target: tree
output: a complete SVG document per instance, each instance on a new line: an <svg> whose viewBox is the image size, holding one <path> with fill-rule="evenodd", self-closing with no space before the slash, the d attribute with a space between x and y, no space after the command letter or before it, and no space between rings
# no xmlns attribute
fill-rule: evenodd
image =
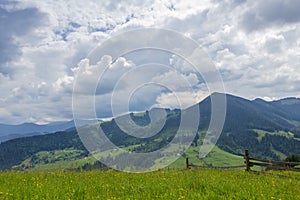
<svg viewBox="0 0 300 200"><path fill-rule="evenodd" d="M289 155L285 160L285 161L290 162L300 162L300 155L292 154L294 155Z"/></svg>
<svg viewBox="0 0 300 200"><path fill-rule="evenodd" d="M300 155L292 154L293 155L289 155L285 160L287 162L300 162ZM298 165L292 164L289 165L292 167L294 167Z"/></svg>

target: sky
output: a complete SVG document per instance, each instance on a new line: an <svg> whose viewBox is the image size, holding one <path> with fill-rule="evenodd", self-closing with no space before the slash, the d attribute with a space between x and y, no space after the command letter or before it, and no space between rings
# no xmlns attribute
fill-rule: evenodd
<svg viewBox="0 0 300 200"><path fill-rule="evenodd" d="M135 0L131 1L77 0L79 1L25 0L20 1L0 0L0 123L17 124L25 122L42 123L72 119L72 95L75 81L83 81L78 90L82 92L81 109L86 109L84 94L93 82L99 80L98 70L109 65L109 70L96 90L96 111L99 118L111 116L110 99L114 93L119 101L123 101L123 95L130 93L130 84L139 83L143 80L156 81L162 85L151 86L145 85L132 92L127 106L132 110L142 110L154 107L165 107L174 108L178 107L178 102L171 90L175 90L182 100L183 108L198 102L214 91L209 91L199 76L185 63L177 57L168 53L148 52L136 52L120 58L113 62L109 55L101 57L96 65L92 63L86 58L96 47L108 39L124 32L142 28L161 28L176 31L196 41L209 56L221 75L226 92L250 99L261 98L269 101L286 97L300 97L300 1L288 0L211 0L141 1ZM157 70L139 71L137 67L141 65L149 55L157 61L177 70ZM120 78L133 69L132 73L126 76L117 91L113 92ZM193 92L179 82L183 78L193 87ZM80 77L84 80L76 80L78 71L86 75ZM163 85L174 85L171 89Z"/></svg>

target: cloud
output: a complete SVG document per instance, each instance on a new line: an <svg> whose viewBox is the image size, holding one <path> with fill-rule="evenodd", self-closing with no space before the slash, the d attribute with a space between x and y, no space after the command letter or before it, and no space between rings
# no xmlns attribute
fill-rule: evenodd
<svg viewBox="0 0 300 200"><path fill-rule="evenodd" d="M29 34L36 28L42 25L45 18L45 14L40 12L37 8L27 8L19 10L10 9L8 10L4 8L11 4L5 1L0 4L0 25L1 29L0 40L0 72L3 74L9 74L9 69L5 63L11 61L22 54L19 47L15 40L15 37L21 37Z"/></svg>
<svg viewBox="0 0 300 200"><path fill-rule="evenodd" d="M100 117L108 117L112 115L118 116L129 111L137 111L150 110L152 106L166 105L166 107L173 107L172 100L168 106L160 101L165 97L160 97L162 93L188 94L192 94L195 88L199 93L199 81L198 76L194 73L186 74L176 71L176 69L166 65L156 64L151 62L140 66L133 61L120 56L114 63L109 55L105 55L95 64L90 64L90 60L86 59L82 60L77 67L73 69L75 76L74 80L76 84L74 88L75 100L75 106L81 116L89 116L88 112L92 113L94 112L92 107L88 110L81 109L81 105L90 103L95 104L93 99L95 95L96 114ZM192 100L195 95L187 98L181 98L182 104L190 106L196 101ZM71 80L70 76L58 81L60 88L64 79Z"/></svg>
<svg viewBox="0 0 300 200"><path fill-rule="evenodd" d="M123 57L119 58L113 63L111 56L105 55L94 65L90 63L89 59L85 59L81 61L77 67L72 69L73 72L77 74L76 79L76 85L79 87L75 89L77 92L92 95L99 95L112 92L119 79L135 65L132 62L128 61Z"/></svg>
<svg viewBox="0 0 300 200"><path fill-rule="evenodd" d="M96 92L97 115L111 117L110 100L114 91L115 103L122 105L129 104L130 110L143 110L155 105L165 107L177 107L178 103L175 96L175 90L185 106L200 100L209 93L202 79L193 67L178 57L167 53L146 51L131 53L113 62L109 54L98 63L85 60L88 54L98 45L110 37L135 28L150 27L165 28L177 31L195 40L209 55L215 65L220 71L227 92L250 98L263 97L267 99L276 99L289 96L298 96L300 89L299 65L300 39L300 25L299 2L290 0L259 1L249 0L206 0L201 2L194 0L166 1L110 1L92 0L88 2L81 0L77 1L51 0L37 1L28 0L15 2L5 0L0 2L0 91L0 122L17 123L28 121L38 122L50 120L68 119L72 118L72 93L74 81L79 83L80 101L81 110L89 110L93 108L86 108L87 94ZM107 69L97 87L93 88L104 68ZM80 68L83 74L80 80L75 75ZM191 85L191 89L182 84L184 79ZM152 82L157 84L148 85L143 82ZM173 86L168 89L162 86Z"/></svg>
<svg viewBox="0 0 300 200"><path fill-rule="evenodd" d="M167 72L157 76L152 79L153 82L158 83L165 86L169 86L171 90L182 91L187 90L190 88L196 87L199 83L198 77L195 73L191 73L187 75L185 75L175 71L169 71Z"/></svg>
<svg viewBox="0 0 300 200"><path fill-rule="evenodd" d="M288 23L296 23L300 21L300 12L299 14L300 3L299 1L287 0L268 0L264 1L250 1L249 9L243 14L241 21L243 28L247 31L253 31L270 27L270 26L281 25Z"/></svg>
<svg viewBox="0 0 300 200"><path fill-rule="evenodd" d="M180 91L182 92L175 91L171 92L161 93L156 99L157 104L154 105L154 107L170 108L173 109L178 108L185 109L195 104L200 102L206 97L209 95L209 91L205 87L203 84L200 89L192 91Z"/></svg>

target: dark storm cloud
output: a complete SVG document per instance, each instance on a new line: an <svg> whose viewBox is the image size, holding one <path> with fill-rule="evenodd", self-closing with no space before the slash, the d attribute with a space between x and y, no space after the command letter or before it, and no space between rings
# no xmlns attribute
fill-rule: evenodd
<svg viewBox="0 0 300 200"><path fill-rule="evenodd" d="M279 25L287 23L295 23L300 21L300 1L290 0L267 0L265 1L260 1L244 13L241 22L241 26L247 31L253 31L265 28L274 25Z"/></svg>
<svg viewBox="0 0 300 200"><path fill-rule="evenodd" d="M14 41L14 37L19 37L28 34L33 29L41 25L43 19L45 15L41 13L35 8L28 8L20 10L5 10L4 6L9 4L6 0L0 3L0 25L1 29L0 36L0 73L5 74L9 74L9 67L3 64L7 62L13 60L16 56L20 55L19 49L17 45ZM12 4L16 3L9 3Z"/></svg>

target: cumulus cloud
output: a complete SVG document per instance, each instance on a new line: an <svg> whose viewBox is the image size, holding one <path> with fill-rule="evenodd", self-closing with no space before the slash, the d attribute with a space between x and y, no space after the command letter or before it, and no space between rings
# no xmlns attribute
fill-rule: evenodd
<svg viewBox="0 0 300 200"><path fill-rule="evenodd" d="M194 99L193 92L195 88L199 93L199 81L198 76L194 73L184 74L169 66L150 62L141 66L137 65L131 60L121 57L114 62L110 56L105 55L95 64L90 64L90 60L86 59L82 60L76 68L72 68L75 74L75 84L74 91L75 104L72 105L79 109L77 115L93 117L87 114L96 112L99 117L103 116L108 117L112 115L117 116L125 113L129 111L137 111L150 110L155 104L156 106L174 107L174 101L170 101L170 98L161 97L161 93L193 94L185 98L180 94L181 103L190 106L200 98ZM88 105L88 103L93 104L88 111L80 108L82 104ZM169 100L169 105L165 104ZM60 79L59 83L63 82ZM95 108L92 107L95 103ZM164 103L161 102L163 98Z"/></svg>
<svg viewBox="0 0 300 200"><path fill-rule="evenodd" d="M30 34L34 29L42 25L46 14L40 12L37 8L27 8L19 10L11 9L6 9L9 2L3 1L5 2L0 3L0 26L2 30L0 36L0 42L1 46L0 51L0 72L4 74L9 74L10 68L5 64L21 55L20 49L18 45L15 40L15 37L18 37Z"/></svg>
<svg viewBox="0 0 300 200"><path fill-rule="evenodd" d="M243 15L241 19L241 23L245 30L250 31L266 28L270 26L278 25L282 25L288 23L296 23L300 21L300 12L299 14L300 3L299 1L287 0L268 0L264 1L250 1L249 5L250 9L248 9Z"/></svg>
<svg viewBox="0 0 300 200"><path fill-rule="evenodd" d="M158 102L153 106L156 107L169 108L173 109L178 108L185 109L195 104L200 102L206 97L209 95L209 92L205 86L206 85L201 85L201 89L190 91L177 91L162 93L156 98L156 102Z"/></svg>
<svg viewBox="0 0 300 200"><path fill-rule="evenodd" d="M85 59L91 50L108 38L128 30L145 27L165 28L177 31L195 40L208 53L216 67L220 70L227 91L247 98L263 97L267 99L276 99L288 96L298 96L300 88L299 66L300 38L300 25L299 2L290 0L269 0L265 1L243 0L206 0L201 2L194 0L170 1L109 1L95 0L87 2L82 0L78 1L51 0L39 1L26 0L22 1L13 1L3 0L0 4L0 25L1 29L0 40L0 122L9 123L19 123L27 121L40 122L64 119L70 119L72 115L72 100L73 84L77 82L82 110L94 109L85 107L86 94L96 93L95 101L102 105L97 107L97 115L110 117L110 100L114 94L116 104L129 104L130 110L143 110L155 105L163 107L177 107L178 103L175 97L175 90L185 106L196 103L209 93L202 78L193 67L175 55L149 52L146 51L128 55L113 61L108 54L97 63ZM183 85L183 80L190 84L192 91ZM77 78L76 73L81 70L82 77ZM102 72L104 74L99 83L95 86ZM143 83L152 82L152 86ZM119 112L125 111L122 107ZM172 85L171 89L166 87ZM157 64L162 64L165 68Z"/></svg>

